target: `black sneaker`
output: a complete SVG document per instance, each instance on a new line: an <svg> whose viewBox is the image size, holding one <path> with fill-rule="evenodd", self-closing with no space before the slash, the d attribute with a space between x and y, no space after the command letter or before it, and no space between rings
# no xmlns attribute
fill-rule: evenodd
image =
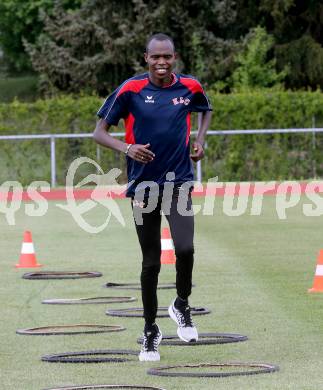
<svg viewBox="0 0 323 390"><path fill-rule="evenodd" d="M198 333L196 328L192 320L190 308L188 304L182 307L176 308L175 305L175 301L169 306L168 312L171 318L176 322L178 326L177 333L180 339L186 342L193 342L198 340Z"/></svg>
<svg viewBox="0 0 323 390"><path fill-rule="evenodd" d="M160 356L158 350L158 346L160 343L162 339L162 334L157 324L153 324L152 328L148 330L144 330L142 347L141 351L139 355L139 360L142 361L158 361L160 360Z"/></svg>

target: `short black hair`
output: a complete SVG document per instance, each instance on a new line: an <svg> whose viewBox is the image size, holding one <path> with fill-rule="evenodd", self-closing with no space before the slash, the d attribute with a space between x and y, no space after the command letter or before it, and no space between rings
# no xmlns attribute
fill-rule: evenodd
<svg viewBox="0 0 323 390"><path fill-rule="evenodd" d="M175 52L175 45L173 40L169 35L162 33L157 33L152 35L147 39L146 44L146 51L148 54L148 49L149 45L152 40L164 41L166 40L170 41L173 47L173 48Z"/></svg>

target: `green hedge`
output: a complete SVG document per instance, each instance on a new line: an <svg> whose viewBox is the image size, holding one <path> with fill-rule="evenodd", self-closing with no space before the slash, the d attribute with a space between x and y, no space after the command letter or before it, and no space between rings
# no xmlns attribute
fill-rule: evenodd
<svg viewBox="0 0 323 390"><path fill-rule="evenodd" d="M204 174L208 177L218 175L220 180L225 181L287 179L306 179L323 175L323 159L321 155L323 134L305 134L248 135L208 137L207 163L203 164ZM225 95L209 93L213 106L214 113L212 123L212 129L253 129L298 128L323 127L323 94L319 92L261 92Z"/></svg>
<svg viewBox="0 0 323 390"><path fill-rule="evenodd" d="M206 157L203 161L203 178L218 176L220 180L238 181L243 180L297 179L306 179L323 175L323 159L320 152L322 148L322 134L304 134L209 136L207 140ZM221 95L209 91L208 95L212 102L214 112L212 120L211 129L299 128L312 126L315 121L316 127L323 127L323 94L319 92L257 92L242 94ZM16 101L9 104L0 104L0 135L11 134L82 133L91 133L95 125L95 113L104 100L95 96L65 96L31 103L23 103ZM48 140L34 141L0 141L0 183L6 180L18 180L27 185L33 180L50 180L50 146ZM63 185L66 172L70 162L77 156L86 156L96 159L97 147L92 139L57 140L56 150L57 160L58 184ZM117 166L125 172L124 157L115 153L101 148L101 165L104 170Z"/></svg>
<svg viewBox="0 0 323 390"><path fill-rule="evenodd" d="M95 114L102 103L103 99L93 96L61 96L56 98L44 100L39 100L33 103L24 103L16 101L9 104L0 104L0 135L67 133L92 133L95 126ZM2 168L0 172L0 184L6 180L18 180L26 185L35 180L45 180L50 182L50 140L11 141L0 141L0 163ZM96 145L92 138L88 139L56 139L56 155L57 181L58 185L64 185L66 173L70 163L75 157L86 156L96 160L97 152ZM119 166L119 159L123 157L111 151L101 150L102 161L100 163L105 170L115 166ZM93 171L93 165L82 168L81 176ZM125 172L124 165L120 168Z"/></svg>

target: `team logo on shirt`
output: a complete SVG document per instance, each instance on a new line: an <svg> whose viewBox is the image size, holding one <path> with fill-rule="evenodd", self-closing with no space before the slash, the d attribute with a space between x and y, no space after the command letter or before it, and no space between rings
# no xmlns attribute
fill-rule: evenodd
<svg viewBox="0 0 323 390"><path fill-rule="evenodd" d="M185 99L182 97L178 97L180 98L176 98L172 99L174 105L181 104L188 105L190 103L190 99L186 98Z"/></svg>
<svg viewBox="0 0 323 390"><path fill-rule="evenodd" d="M145 207L145 203L143 201L139 201L135 199L133 201L133 207L138 207L142 209Z"/></svg>
<svg viewBox="0 0 323 390"><path fill-rule="evenodd" d="M153 96L146 96L145 104L146 103L154 103Z"/></svg>

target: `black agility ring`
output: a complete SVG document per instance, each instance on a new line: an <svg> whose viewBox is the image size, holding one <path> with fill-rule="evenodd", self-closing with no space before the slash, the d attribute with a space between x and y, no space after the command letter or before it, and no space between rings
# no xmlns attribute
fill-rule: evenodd
<svg viewBox="0 0 323 390"><path fill-rule="evenodd" d="M222 344L240 342L248 340L248 337L240 334L222 333L199 333L197 341L191 342L185 342L179 339L177 335L163 335L162 338L161 345L184 346L209 345L218 344ZM137 344L142 344L143 338L141 337L137 339Z"/></svg>
<svg viewBox="0 0 323 390"><path fill-rule="evenodd" d="M72 325L62 325L41 327L24 329L19 329L15 332L18 334L25 335L71 335L88 334L92 334L122 331L126 329L122 326L118 325L109 325L87 324L74 324Z"/></svg>
<svg viewBox="0 0 323 390"><path fill-rule="evenodd" d="M166 366L151 368L146 372L151 375L174 377L227 377L231 376L252 375L268 373L271 373L279 370L279 367L276 365L264 363L245 363L238 362L234 363L211 363L189 364L169 366ZM174 369L187 368L204 368L207 367L216 367L220 370L224 368L236 367L240 368L245 369L240 371L222 372L224 371L198 373L194 372L169 372L168 370Z"/></svg>
<svg viewBox="0 0 323 390"><path fill-rule="evenodd" d="M73 279L88 278L101 277L103 273L97 272L85 272L63 271L43 271L41 272L34 272L26 273L21 277L25 279L36 280L61 279Z"/></svg>
<svg viewBox="0 0 323 390"><path fill-rule="evenodd" d="M47 299L42 301L43 304L58 304L62 305L75 304L102 304L119 303L123 303L137 301L137 298L133 297L117 297L107 296L105 297L98 297L78 298L70 299L66 298L60 299Z"/></svg>
<svg viewBox="0 0 323 390"><path fill-rule="evenodd" d="M55 354L51 354L42 356L40 360L48 362L71 363L91 363L114 362L122 362L133 361L134 359L123 357L111 357L111 355L127 355L136 356L136 361L139 353L138 351L126 350L95 350L91 351L70 352ZM103 357L96 357L99 355L103 355Z"/></svg>
<svg viewBox="0 0 323 390"><path fill-rule="evenodd" d="M111 316L122 317L143 317L143 308L124 308L126 309L110 310L110 309L106 311L106 314ZM206 308L202 307L191 307L191 314L194 315L202 315L209 314L210 310ZM168 307L159 307L157 313L156 317L160 318L165 317L169 317L168 311Z"/></svg>
<svg viewBox="0 0 323 390"><path fill-rule="evenodd" d="M155 387L139 385L82 385L78 386L71 386L57 387L43 390L73 390L102 389L127 389L148 390L166 390L164 389Z"/></svg>

